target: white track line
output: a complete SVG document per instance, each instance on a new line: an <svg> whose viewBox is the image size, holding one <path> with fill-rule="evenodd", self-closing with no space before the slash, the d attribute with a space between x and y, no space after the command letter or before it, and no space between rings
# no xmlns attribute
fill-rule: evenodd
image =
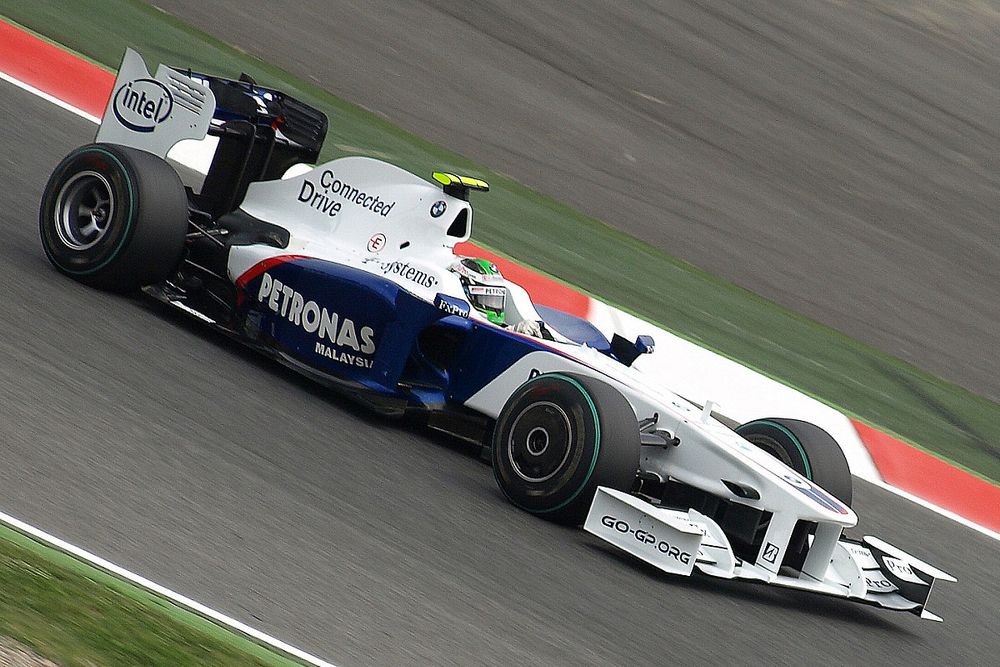
<svg viewBox="0 0 1000 667"><path fill-rule="evenodd" d="M217 623L239 632L263 644L281 651L307 663L319 667L336 667L330 663L286 643L165 587L119 566L0 511L0 522L49 546L72 555L79 559L170 600L175 603Z"/></svg>
<svg viewBox="0 0 1000 667"><path fill-rule="evenodd" d="M978 524L950 510L946 509L911 493L880 480L868 479L869 482L881 488L932 511L942 516L980 533L987 537L1000 541L1000 533Z"/></svg>
<svg viewBox="0 0 1000 667"><path fill-rule="evenodd" d="M0 79L8 82L55 105L96 124L100 124L100 119L45 92L7 74L0 70Z"/></svg>

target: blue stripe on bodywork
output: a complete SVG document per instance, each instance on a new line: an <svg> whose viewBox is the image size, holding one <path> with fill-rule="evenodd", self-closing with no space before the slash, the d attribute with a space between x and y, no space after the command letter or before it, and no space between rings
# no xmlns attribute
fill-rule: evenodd
<svg viewBox="0 0 1000 667"><path fill-rule="evenodd" d="M538 351L571 358L540 341L494 325L448 314L433 304L420 299L396 283L358 269L318 259L297 257L275 264L239 285L243 291L238 316L245 336L257 344L289 356L322 373L389 397L409 399L415 406L432 407L448 402L462 404L527 354ZM362 327L372 328L375 350L371 355L320 336L320 331L308 331L301 321L295 322L288 302L295 294L332 314L336 313L339 327L349 319L359 338ZM422 331L432 325L458 333L448 369L437 372L417 348L417 341ZM413 374L415 367L425 382L411 391L398 388L402 378L412 385L404 371ZM281 294L272 297L274 281L281 282ZM272 280L272 288L262 295L262 282ZM319 353L318 342L326 354Z"/></svg>

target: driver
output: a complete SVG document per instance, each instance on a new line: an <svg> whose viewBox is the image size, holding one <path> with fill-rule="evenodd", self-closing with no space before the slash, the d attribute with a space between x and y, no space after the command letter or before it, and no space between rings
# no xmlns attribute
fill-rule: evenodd
<svg viewBox="0 0 1000 667"><path fill-rule="evenodd" d="M449 270L458 274L467 298L471 305L481 313L492 323L501 326L505 325L505 309L507 290L505 281L495 264L485 259L462 257L450 266Z"/></svg>
<svg viewBox="0 0 1000 667"><path fill-rule="evenodd" d="M479 258L463 257L450 266L449 270L458 274L469 303L492 323L507 328L505 309L507 294L506 282L496 265L488 260ZM539 338L551 339L551 334L546 336L547 331L543 322L527 319L516 323L512 328L516 332Z"/></svg>

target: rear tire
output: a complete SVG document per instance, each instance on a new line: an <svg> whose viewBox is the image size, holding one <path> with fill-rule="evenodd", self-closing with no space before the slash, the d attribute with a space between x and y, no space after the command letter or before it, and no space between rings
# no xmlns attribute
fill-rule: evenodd
<svg viewBox="0 0 1000 667"><path fill-rule="evenodd" d="M853 498L853 480L848 463L841 447L831 435L816 425L801 420L781 418L769 418L751 421L736 428L736 432L754 445L778 459L807 479L814 482L850 508Z"/></svg>
<svg viewBox="0 0 1000 667"><path fill-rule="evenodd" d="M628 492L635 481L639 459L639 433L634 411L621 393L599 380L571 373L549 373L530 379L514 392L498 418L494 432L492 455L493 470L498 484L508 499L521 509L554 521L576 525L584 522L598 485Z"/></svg>
<svg viewBox="0 0 1000 667"><path fill-rule="evenodd" d="M188 206L184 188L175 170L161 158L141 150L112 144L91 144L74 150L57 166L45 187L39 213L39 226L42 245L49 260L59 271L85 284L115 291L126 291L164 280L176 270L182 255L188 224Z"/></svg>

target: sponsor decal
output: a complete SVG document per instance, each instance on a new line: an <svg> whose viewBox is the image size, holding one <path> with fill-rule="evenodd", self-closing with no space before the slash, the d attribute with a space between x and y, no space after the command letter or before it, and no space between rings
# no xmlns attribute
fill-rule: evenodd
<svg viewBox="0 0 1000 667"><path fill-rule="evenodd" d="M774 544L769 542L763 547L761 558L765 561L772 564L775 563L780 552L780 548Z"/></svg>
<svg viewBox="0 0 1000 667"><path fill-rule="evenodd" d="M625 521L605 514L601 520L602 525L619 533L632 535L639 542L649 546L657 551L686 565L690 563L692 555L688 552L682 551L677 547L664 540L659 540L651 533L642 529L634 529Z"/></svg>
<svg viewBox="0 0 1000 667"><path fill-rule="evenodd" d="M784 473L782 476L785 481L794 486L801 489L808 489L809 485L806 480L796 475L789 473Z"/></svg>
<svg viewBox="0 0 1000 667"><path fill-rule="evenodd" d="M316 354L347 365L351 365L366 368L372 368L372 360L362 356L345 352L338 351L334 348L322 342L316 342L314 350Z"/></svg>
<svg viewBox="0 0 1000 667"><path fill-rule="evenodd" d="M893 575L901 580L917 584L926 584L917 576L906 562L897 558L886 555L883 559L886 569Z"/></svg>
<svg viewBox="0 0 1000 667"><path fill-rule="evenodd" d="M441 217L445 213L447 206L446 202L442 201L437 201L431 206L430 213L431 217L436 218Z"/></svg>
<svg viewBox="0 0 1000 667"><path fill-rule="evenodd" d="M871 553L867 548L855 544L842 542L843 545L859 566L863 569L868 569L879 568L879 565Z"/></svg>
<svg viewBox="0 0 1000 667"><path fill-rule="evenodd" d="M790 470L782 474L782 478L792 486L821 506L827 509L844 515L848 514L847 508L838 502L810 482Z"/></svg>
<svg viewBox="0 0 1000 667"><path fill-rule="evenodd" d="M386 243L386 238L384 234L379 233L372 236L369 240L367 246L368 251L372 253L378 253L383 249Z"/></svg>
<svg viewBox="0 0 1000 667"><path fill-rule="evenodd" d="M462 300L439 293L435 296L434 305L440 310L450 315L454 315L465 318L469 318L470 308L469 304Z"/></svg>
<svg viewBox="0 0 1000 667"><path fill-rule="evenodd" d="M413 266L406 262L396 261L382 263L380 267L383 275L394 275L414 283L425 288L432 288L438 285L439 281L437 277Z"/></svg>
<svg viewBox="0 0 1000 667"><path fill-rule="evenodd" d="M897 590L897 587L884 577L875 578L868 576L865 577L865 582L868 589L873 592L891 592Z"/></svg>
<svg viewBox="0 0 1000 667"><path fill-rule="evenodd" d="M337 178L332 170L326 169L320 175L318 182L308 179L303 180L297 200L322 213L332 218L336 216L342 209L343 205L342 201L359 207L382 217L388 217L396 202L389 202L382 200L379 196L361 190Z"/></svg>
<svg viewBox="0 0 1000 667"><path fill-rule="evenodd" d="M506 296L507 291L505 287L500 287L477 285L470 285L468 288L469 293L481 296L494 296L498 297L502 296Z"/></svg>
<svg viewBox="0 0 1000 667"><path fill-rule="evenodd" d="M140 78L125 83L115 91L112 106L114 115L121 124L132 131L145 133L153 131L157 125L167 120L172 112L173 98L169 90L160 82L150 78Z"/></svg>
<svg viewBox="0 0 1000 667"><path fill-rule="evenodd" d="M368 326L357 327L352 320L324 307L265 272L262 276L257 298L272 311L308 333L316 335L318 339L314 351L325 357L345 364L368 368L372 368L372 360L361 355L372 355L376 350L374 339L374 330Z"/></svg>

